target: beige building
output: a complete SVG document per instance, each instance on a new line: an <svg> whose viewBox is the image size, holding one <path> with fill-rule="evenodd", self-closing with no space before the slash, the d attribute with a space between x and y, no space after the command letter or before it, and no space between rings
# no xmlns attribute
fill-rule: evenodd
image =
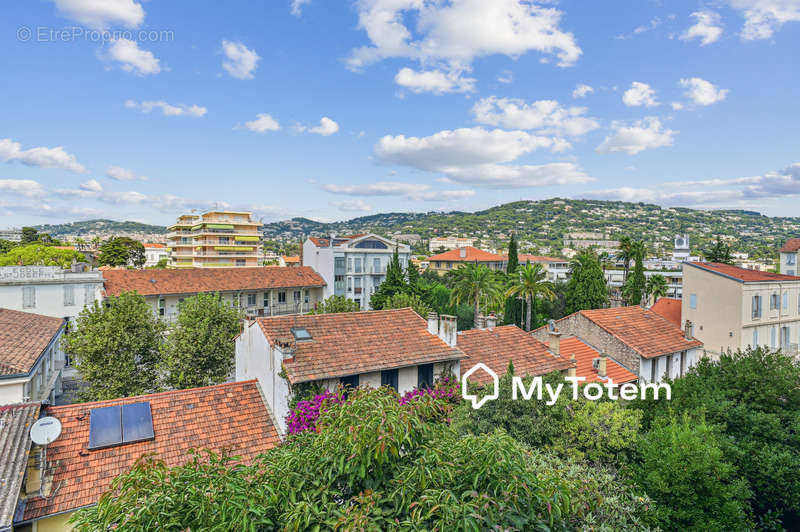
<svg viewBox="0 0 800 532"><path fill-rule="evenodd" d="M430 239L429 244L429 248L431 252L436 252L443 248L446 250L456 249L464 247L472 247L474 244L476 239L472 238L464 238L452 236L446 237L435 237Z"/></svg>
<svg viewBox="0 0 800 532"><path fill-rule="evenodd" d="M780 273L788 275L798 275L798 255L800 255L800 238L793 238L788 240L780 250Z"/></svg>
<svg viewBox="0 0 800 532"><path fill-rule="evenodd" d="M800 341L800 277L745 269L719 263L685 263L683 269L683 284L682 319L691 321L694 325L694 336L704 342L707 352L717 354L729 349L733 350L760 345L775 349L780 348L786 352L797 353L797 346Z"/></svg>
<svg viewBox="0 0 800 532"><path fill-rule="evenodd" d="M168 228L167 243L169 254L169 266L175 268L200 267L208 268L215 267L253 267L260 266L262 261L261 222L254 220L251 212L212 211L198 215L184 215L179 217L176 223Z"/></svg>

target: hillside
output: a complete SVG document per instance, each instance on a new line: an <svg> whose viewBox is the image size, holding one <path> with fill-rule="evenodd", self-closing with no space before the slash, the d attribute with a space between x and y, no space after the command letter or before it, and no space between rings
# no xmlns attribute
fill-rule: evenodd
<svg viewBox="0 0 800 532"><path fill-rule="evenodd" d="M162 234L166 233L166 227L130 221L121 222L104 219L91 220L61 224L47 224L36 226L37 231L47 233L56 238L80 236L84 237L96 235L105 236L120 234Z"/></svg>

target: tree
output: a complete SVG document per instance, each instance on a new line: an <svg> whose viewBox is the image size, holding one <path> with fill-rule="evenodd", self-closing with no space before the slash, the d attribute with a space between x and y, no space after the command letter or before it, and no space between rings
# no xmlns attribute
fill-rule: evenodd
<svg viewBox="0 0 800 532"><path fill-rule="evenodd" d="M485 264L469 263L458 268L455 272L455 277L450 301L455 304L465 303L471 305L475 312L473 326L477 329L481 303L498 301L501 295L500 285L492 271Z"/></svg>
<svg viewBox="0 0 800 532"><path fill-rule="evenodd" d="M512 232L509 243L508 250L508 258L506 270L506 273L511 274L516 272L519 262L518 247L515 236Z"/></svg>
<svg viewBox="0 0 800 532"><path fill-rule="evenodd" d="M511 324L519 326L522 324L523 305L523 301L516 297L506 297L503 317L504 324ZM519 264L518 246L516 240L515 235L512 233L509 243L508 254L508 258L506 270L508 285L512 286Z"/></svg>
<svg viewBox="0 0 800 532"><path fill-rule="evenodd" d="M158 365L160 357L160 347L166 325L155 315L143 296L133 293L123 293L119 296L109 297L102 305L97 302L83 310L78 317L76 330L66 336L67 350L77 358L76 368L88 386L80 395L86 401L103 400L144 394L158 391Z"/></svg>
<svg viewBox="0 0 800 532"><path fill-rule="evenodd" d="M720 235L718 235L714 245L709 251L705 252L706 261L707 260L714 263L733 264L730 246L724 243Z"/></svg>
<svg viewBox="0 0 800 532"><path fill-rule="evenodd" d="M23 227L22 230L20 245L30 244L38 241L39 239L38 231L32 227Z"/></svg>
<svg viewBox="0 0 800 532"><path fill-rule="evenodd" d="M633 244L632 239L626 235L621 237L619 242L617 258L623 261L624 271L623 283L627 280L629 273L631 260L633 256Z"/></svg>
<svg viewBox="0 0 800 532"><path fill-rule="evenodd" d="M11 249L6 253L0 256L0 266L32 265L59 266L63 268L67 268L71 265L73 261L78 262L84 261L84 256L76 251L69 249L61 249L36 242L36 243L18 246Z"/></svg>
<svg viewBox="0 0 800 532"><path fill-rule="evenodd" d="M7 253L17 245L15 242L7 241L9 240L0 239L0 255L6 254Z"/></svg>
<svg viewBox="0 0 800 532"><path fill-rule="evenodd" d="M315 309L310 314L324 314L348 312L356 312L360 310L360 307L358 303L341 295L334 295L318 303Z"/></svg>
<svg viewBox="0 0 800 532"><path fill-rule="evenodd" d="M513 297L525 300L527 305L527 310L525 320L525 330L530 332L532 315L534 315L536 299L540 296L551 301L556 297L554 292L552 283L546 280L547 273L544 269L541 264L527 264L520 267L518 271L518 279L512 280L513 284L506 293L506 297Z"/></svg>
<svg viewBox="0 0 800 532"><path fill-rule="evenodd" d="M390 309L411 308L423 318L427 318L427 316L433 309L418 296L414 294L402 293L397 293L390 298L384 307L384 309Z"/></svg>
<svg viewBox="0 0 800 532"><path fill-rule="evenodd" d="M98 262L101 265L116 266L133 266L139 268L143 266L146 260L145 250L142 243L127 237L111 237L100 245L99 249Z"/></svg>
<svg viewBox="0 0 800 532"><path fill-rule="evenodd" d="M598 260L591 251L587 250L575 256L570 263L571 274L566 286L566 312L571 313L584 310L608 307L608 293L605 279L602 268Z"/></svg>
<svg viewBox="0 0 800 532"><path fill-rule="evenodd" d="M235 338L241 331L241 317L238 310L222 300L217 294L201 293L188 298L179 304L179 313L176 323L170 327L169 333L162 347L163 357L160 368L165 376L167 387L174 389L182 389L199 387L222 383L229 379L234 368Z"/></svg>
<svg viewBox="0 0 800 532"><path fill-rule="evenodd" d="M622 292L623 298L627 305L641 305L645 297L646 291L646 278L644 272L644 265L645 247L643 241L636 241L631 246L631 257L635 262L633 275L628 277L623 285Z"/></svg>
<svg viewBox="0 0 800 532"><path fill-rule="evenodd" d="M371 296L370 300L370 304L373 309L378 310L382 309L386 303L394 294L407 291L407 287L403 271L399 259L398 249L396 247L392 258L387 267L386 276L384 280Z"/></svg>
<svg viewBox="0 0 800 532"><path fill-rule="evenodd" d="M646 299L650 300L651 297L654 304L659 298L664 297L668 294L668 284L665 277L659 274L655 274L648 278L646 284Z"/></svg>
<svg viewBox="0 0 800 532"><path fill-rule="evenodd" d="M413 295L421 296L423 291L420 283L421 279L419 271L415 263L409 260L408 266L406 270L407 285L406 286L406 292Z"/></svg>

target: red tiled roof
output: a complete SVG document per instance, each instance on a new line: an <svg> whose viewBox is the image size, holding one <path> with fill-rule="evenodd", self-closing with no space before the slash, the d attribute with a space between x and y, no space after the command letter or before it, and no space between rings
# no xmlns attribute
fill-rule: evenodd
<svg viewBox="0 0 800 532"><path fill-rule="evenodd" d="M146 248L165 248L167 247L163 244L157 243L145 243L142 245Z"/></svg>
<svg viewBox="0 0 800 532"><path fill-rule="evenodd" d="M47 460L53 471L53 490L48 498L34 498L27 501L23 520L36 519L94 504L110 486L114 478L127 471L136 460L146 453L154 453L169 466L176 466L187 461L189 449L209 449L218 453L224 450L246 462L280 444L280 439L255 380L192 389L173 391L128 398L47 408L43 414L58 418L62 424L62 435L47 447ZM155 439L96 450L88 450L90 409L145 401L150 402Z"/></svg>
<svg viewBox="0 0 800 532"><path fill-rule="evenodd" d="M787 241L779 251L783 253L791 253L800 250L800 238L792 238Z"/></svg>
<svg viewBox="0 0 800 532"><path fill-rule="evenodd" d="M725 276L741 282L759 282L782 281L800 281L800 277L786 275L770 272L766 272L746 269L726 264L718 263L694 262L688 263L692 266Z"/></svg>
<svg viewBox="0 0 800 532"><path fill-rule="evenodd" d="M509 361L513 361L515 374L537 376L560 370L566 370L571 366L568 358L556 356L541 342L515 325L509 325L486 329L474 329L460 332L457 337L457 345L470 359L461 363L461 376L475 364L482 362L500 376L506 373ZM477 372L470 376L471 381L481 384L491 382L491 378L485 372Z"/></svg>
<svg viewBox="0 0 800 532"><path fill-rule="evenodd" d="M284 262L289 263L299 263L300 261L300 257L298 256L283 256L283 258Z"/></svg>
<svg viewBox="0 0 800 532"><path fill-rule="evenodd" d="M271 345L277 340L293 339L292 328L306 328L313 340L297 342L294 357L284 363L289 380L292 384L443 361L460 359L465 357L460 350L450 347L439 337L428 332L426 321L409 308L401 309L298 316L286 316L259 318L258 323Z"/></svg>
<svg viewBox="0 0 800 532"><path fill-rule="evenodd" d="M651 306L650 310L661 316L680 328L682 325L682 300L673 298L661 297Z"/></svg>
<svg viewBox="0 0 800 532"><path fill-rule="evenodd" d="M471 262L502 262L506 260L503 255L492 253L476 248L469 246L449 250L443 253L429 257L427 261ZM465 250L465 256L461 256L462 250Z"/></svg>
<svg viewBox="0 0 800 532"><path fill-rule="evenodd" d="M6 375L27 374L32 370L41 355L65 323L64 319L0 308L0 375Z"/></svg>
<svg viewBox="0 0 800 532"><path fill-rule="evenodd" d="M116 296L122 293L135 291L142 295L181 294L204 292L216 292L284 288L317 287L326 286L325 280L310 267L275 268L265 267L242 267L238 268L201 268L132 270L124 269L103 271L105 291L110 296Z"/></svg>
<svg viewBox="0 0 800 532"><path fill-rule="evenodd" d="M661 316L640 306L622 307L579 311L582 315L636 351L645 358L649 358L677 352L689 349L702 347L703 343L696 339L687 340L682 330Z"/></svg>
<svg viewBox="0 0 800 532"><path fill-rule="evenodd" d="M597 370L593 368L593 359L600 357L600 353L576 337L570 337L561 339L560 346L561 355L568 360L574 355L577 363L576 372L576 376L586 378L586 382L606 382L599 377ZM607 376L615 383L624 383L638 380L637 376L609 357L607 357Z"/></svg>
<svg viewBox="0 0 800 532"><path fill-rule="evenodd" d="M557 263L570 262L566 259L556 258L555 257L541 256L526 254L519 254L518 259L520 264L531 263ZM508 255L504 255L504 260L507 260Z"/></svg>

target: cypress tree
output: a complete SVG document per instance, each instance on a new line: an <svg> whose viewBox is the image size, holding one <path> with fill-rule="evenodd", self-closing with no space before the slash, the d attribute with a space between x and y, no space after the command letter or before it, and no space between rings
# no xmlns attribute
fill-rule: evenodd
<svg viewBox="0 0 800 532"><path fill-rule="evenodd" d="M503 320L504 324L521 326L524 318L524 310L523 301L515 296L506 297ZM506 272L509 282L513 282L513 276L517 276L517 270L519 265L518 248L514 234L512 233L508 249L508 258Z"/></svg>

